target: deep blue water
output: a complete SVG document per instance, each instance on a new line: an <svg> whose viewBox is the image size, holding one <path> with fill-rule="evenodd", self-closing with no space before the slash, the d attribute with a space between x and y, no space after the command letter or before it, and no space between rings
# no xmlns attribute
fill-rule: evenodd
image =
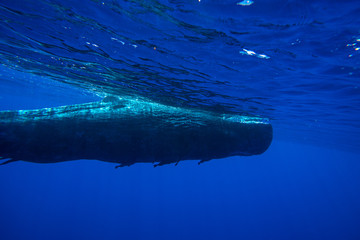
<svg viewBox="0 0 360 240"><path fill-rule="evenodd" d="M257 0L246 6L240 1L189 0L131 1L64 0L60 1L0 0L0 110L39 108L86 102L100 99L107 94L115 94L142 97L170 105L269 117L274 127L274 140L268 151L259 156L230 158L211 161L199 166L194 160L156 168L149 164L136 164L128 168L115 169L113 164L85 160L54 164L40 164L17 162L0 167L0 239L275 239L360 239L360 83L360 1L335 1Z"/></svg>

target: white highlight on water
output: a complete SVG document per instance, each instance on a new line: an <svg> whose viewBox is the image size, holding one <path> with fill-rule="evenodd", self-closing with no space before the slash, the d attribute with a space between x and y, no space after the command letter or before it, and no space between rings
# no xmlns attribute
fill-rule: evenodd
<svg viewBox="0 0 360 240"><path fill-rule="evenodd" d="M270 59L270 57L264 54L258 54L255 52L251 50L243 49L242 50L238 52L243 55L253 56L264 59Z"/></svg>

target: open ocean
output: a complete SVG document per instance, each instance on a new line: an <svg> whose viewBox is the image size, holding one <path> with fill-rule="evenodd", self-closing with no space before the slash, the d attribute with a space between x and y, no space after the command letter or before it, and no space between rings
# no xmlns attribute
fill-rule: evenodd
<svg viewBox="0 0 360 240"><path fill-rule="evenodd" d="M0 0L0 110L34 109L97 101L108 95L116 95L142 98L172 106L269 118L274 129L274 138L270 147L263 155L217 159L198 165L196 161L187 161L155 168L149 163L138 163L129 167L114 169L115 164L91 160L83 160L49 164L38 164L19 161L0 166L0 240L121 239L173 239L272 239L276 240L299 239L360 239L360 0L354 0L253 0L123 0Z"/></svg>

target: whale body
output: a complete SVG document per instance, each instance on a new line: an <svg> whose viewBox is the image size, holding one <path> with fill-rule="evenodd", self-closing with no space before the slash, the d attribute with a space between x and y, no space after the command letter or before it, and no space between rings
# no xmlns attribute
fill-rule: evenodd
<svg viewBox="0 0 360 240"><path fill-rule="evenodd" d="M1 164L19 160L38 163L51 163L82 159L92 159L117 163L121 166L129 166L135 163L154 162L155 166L178 162L184 160L197 160L201 162L233 156L249 156L263 153L269 146L272 140L273 132L272 127L268 120L263 118L226 114L169 106L149 101L122 97L109 96L98 102L32 110L0 111L0 155L5 162Z"/></svg>

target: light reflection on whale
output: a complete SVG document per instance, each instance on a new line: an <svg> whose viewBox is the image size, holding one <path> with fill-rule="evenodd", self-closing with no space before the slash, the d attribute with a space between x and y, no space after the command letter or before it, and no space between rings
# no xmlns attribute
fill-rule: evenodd
<svg viewBox="0 0 360 240"><path fill-rule="evenodd" d="M20 160L38 163L51 163L83 159L93 159L117 163L121 166L129 166L135 163L153 162L156 166L172 163L177 163L184 160L197 160L201 162L233 156L247 156L260 154L267 150L272 140L272 127L268 120L263 118L237 115L222 114L206 111L175 107L138 99L109 96L98 102L32 110L4 111L0 112L0 155L4 160L3 164Z"/></svg>

